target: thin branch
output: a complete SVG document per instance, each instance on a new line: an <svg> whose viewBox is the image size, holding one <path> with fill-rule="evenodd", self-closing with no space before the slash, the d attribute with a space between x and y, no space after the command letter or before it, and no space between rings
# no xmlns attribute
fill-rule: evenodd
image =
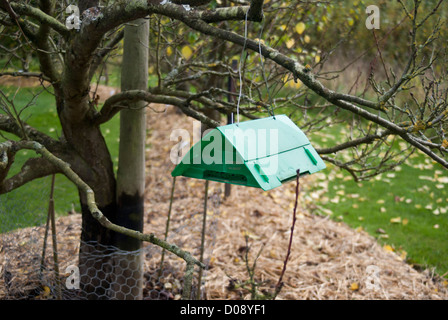
<svg viewBox="0 0 448 320"><path fill-rule="evenodd" d="M350 148L358 146L362 144L368 144L376 140L381 139L391 134L391 132L387 130L380 134L370 135L368 135L358 139L348 141L344 143L328 148L317 148L316 151L320 154L329 154L334 153Z"/></svg>
<svg viewBox="0 0 448 320"><path fill-rule="evenodd" d="M46 77L43 73L35 72L0 72L0 77L3 76L22 77L31 77L38 78L41 80L47 81L50 82L51 80L50 78Z"/></svg>
<svg viewBox="0 0 448 320"><path fill-rule="evenodd" d="M192 108L181 99L169 96L165 96L160 94L155 94L142 90L127 90L114 95L106 100L100 112L94 117L93 121L98 124L104 123L111 119L113 116L121 110L127 108L127 102L141 100L150 103L157 103L173 105L178 107L186 114L206 124L212 128L219 126L220 124L206 116L202 113L197 111Z"/></svg>
<svg viewBox="0 0 448 320"><path fill-rule="evenodd" d="M2 7L6 10L11 18L11 19L16 20L19 18L19 15L17 15L11 6L8 0L1 0Z"/></svg>
<svg viewBox="0 0 448 320"><path fill-rule="evenodd" d="M60 172L57 167L54 166L45 159L41 158L32 158L27 160L18 173L9 178L5 180L0 180L0 194L7 193L16 189L36 179L46 177L50 175L55 174ZM3 174L0 167L0 178L6 175L7 171ZM8 164L11 165L14 159L10 159Z"/></svg>
<svg viewBox="0 0 448 320"><path fill-rule="evenodd" d="M19 16L23 15L35 18L43 25L49 26L54 30L60 34L65 38L68 38L70 34L70 30L63 24L53 17L45 13L39 9L27 4L23 3L18 3L14 2L10 3L11 7ZM3 0L3 2L8 2L5 0ZM19 20L19 17L15 18Z"/></svg>
<svg viewBox="0 0 448 320"><path fill-rule="evenodd" d="M93 217L103 226L111 230L137 239L143 241L151 243L159 246L181 258L189 265L193 264L205 269L205 265L197 260L188 252L181 249L175 245L158 238L153 234L144 234L138 231L117 225L113 223L105 217L96 205L95 196L93 190L71 169L70 165L52 154L42 145L35 141L31 141L21 140L23 141L11 142L8 145L4 144L0 144L0 148L5 148L17 150L25 149L32 150L41 155L46 160L58 169L62 173L73 183L77 186L80 191L86 195L88 208Z"/></svg>
<svg viewBox="0 0 448 320"><path fill-rule="evenodd" d="M24 122L22 122L23 128L26 133L26 136L30 139L38 142L44 145L51 150L58 148L62 149L64 147L62 142L58 141L43 133L31 126ZM0 114L0 130L13 134L21 139L25 138L22 129L16 121L12 118L2 114Z"/></svg>
<svg viewBox="0 0 448 320"><path fill-rule="evenodd" d="M117 34L102 48L95 53L92 63L90 67L90 74L89 78L91 79L94 75L99 66L103 62L105 57L113 50L117 48L116 47L123 38L124 36L124 28L120 30L119 30Z"/></svg>
<svg viewBox="0 0 448 320"><path fill-rule="evenodd" d="M284 262L280 277L279 278L278 282L275 288L275 292L273 298L274 301L283 286L283 279L291 252L293 237L296 220L296 214L300 189L300 170L301 169L297 170L296 184L295 205L294 203L293 216L292 223L290 231L290 237L286 256Z"/></svg>

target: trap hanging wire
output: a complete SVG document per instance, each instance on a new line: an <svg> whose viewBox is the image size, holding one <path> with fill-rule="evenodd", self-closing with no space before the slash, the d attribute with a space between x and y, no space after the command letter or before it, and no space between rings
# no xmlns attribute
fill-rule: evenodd
<svg viewBox="0 0 448 320"><path fill-rule="evenodd" d="M239 93L237 103L237 121L238 125L240 121L239 112L242 93L243 82L242 77L242 63L245 59L245 54L247 42L248 26L248 10L245 15L244 36L244 41L238 67L239 82L240 84L239 89ZM262 35L264 27L264 21L261 26L259 35L258 40L258 44L259 54L261 66L261 72L264 80L269 101L270 108L266 108L270 115L274 117L274 106L273 101L271 97L269 87L264 68L264 63L262 54L261 49L261 43ZM233 112L232 115L232 124L233 122Z"/></svg>
<svg viewBox="0 0 448 320"><path fill-rule="evenodd" d="M326 168L325 164L315 150L306 136L297 126L294 122L285 115L274 116L273 104L264 70L264 64L261 49L261 37L263 30L263 25L260 30L259 41L259 51L262 72L269 100L271 117L262 119L252 120L240 123L239 110L242 94L242 66L247 40L247 13L246 11L244 31L244 42L238 69L240 83L237 107L237 122L233 124L233 113L231 124L213 129L193 146L171 173L173 177L180 176L259 188L269 190L278 187L284 183L294 179L299 169L301 175L311 174Z"/></svg>

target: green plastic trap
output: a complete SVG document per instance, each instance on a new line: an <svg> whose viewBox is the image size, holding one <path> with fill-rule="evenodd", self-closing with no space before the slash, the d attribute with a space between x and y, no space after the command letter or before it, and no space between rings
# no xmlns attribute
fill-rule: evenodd
<svg viewBox="0 0 448 320"><path fill-rule="evenodd" d="M311 174L326 168L325 164L317 153L304 133L285 115L277 116L222 126L211 130L198 142L191 148L171 173L173 177L181 176L259 188L269 190L277 187L288 181L293 180L297 175L297 170L300 170L300 175Z"/></svg>

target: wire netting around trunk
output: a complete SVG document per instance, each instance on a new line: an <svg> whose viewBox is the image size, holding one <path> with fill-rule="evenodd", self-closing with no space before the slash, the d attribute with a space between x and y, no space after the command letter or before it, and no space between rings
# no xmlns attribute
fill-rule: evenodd
<svg viewBox="0 0 448 320"><path fill-rule="evenodd" d="M136 285L133 275L136 266L129 262L141 253L143 266L143 299L165 300L181 299L183 292L184 278L186 266L185 261L170 253L165 251L163 265L161 265L162 248L145 242L141 250L129 252L112 247L106 247L96 244L79 242L80 226L80 214L75 214L58 220L56 224L58 244L58 260L60 283L60 292L56 279L51 238L47 240L44 264L41 264L45 232L45 225L12 231L1 235L0 275L0 299L98 299L119 299L119 292L131 292ZM199 256L202 227L202 213L198 212L187 219L173 219L168 241L188 250L194 256ZM213 252L217 222L217 217L210 216L208 220L205 238L204 255L204 264L208 265ZM205 297L203 286L207 278L207 269L203 272L201 286L198 285L198 268L195 268L190 299L196 299L199 286L201 299ZM85 265L78 265L80 245L89 252ZM78 287L77 279L81 280Z"/></svg>

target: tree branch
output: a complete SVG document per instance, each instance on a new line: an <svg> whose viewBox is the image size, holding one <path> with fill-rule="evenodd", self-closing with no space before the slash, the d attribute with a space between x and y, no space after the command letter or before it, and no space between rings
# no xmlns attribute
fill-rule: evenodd
<svg viewBox="0 0 448 320"><path fill-rule="evenodd" d="M3 76L22 77L31 77L38 78L42 81L46 81L51 82L51 79L47 77L42 73L36 72L0 72L0 77Z"/></svg>
<svg viewBox="0 0 448 320"><path fill-rule="evenodd" d="M387 130L379 134L371 135L370 135L357 139L348 141L344 143L328 148L316 148L316 152L320 154L329 154L334 153L353 147L355 147L362 144L367 144L371 143L376 140L381 139L391 134L392 133L388 130Z"/></svg>
<svg viewBox="0 0 448 320"><path fill-rule="evenodd" d="M96 124L101 124L109 120L122 109L127 107L126 102L141 100L150 103L157 103L173 105L178 107L186 114L204 123L213 128L219 126L220 124L201 113L189 107L184 100L174 97L157 94L153 94L149 92L141 90L129 90L114 95L106 100L102 108L98 114L96 114L93 120Z"/></svg>
<svg viewBox="0 0 448 320"><path fill-rule="evenodd" d="M1 0L1 5L2 9L6 10L9 15L10 16L12 20L17 20L19 17L12 8L8 0Z"/></svg>
<svg viewBox="0 0 448 320"><path fill-rule="evenodd" d="M92 63L90 67L90 73L89 77L91 80L98 68L98 67L103 61L106 56L113 50L115 49L119 42L123 39L124 33L124 29L122 29L102 48L95 53Z"/></svg>
<svg viewBox="0 0 448 320"><path fill-rule="evenodd" d="M13 2L9 4L11 7L17 14L32 17L39 21L43 25L47 25L60 34L65 38L68 38L70 34L70 30L66 28L66 26L50 15L48 15L39 9L24 3L19 3ZM2 4L2 9L6 10L5 9ZM6 3L6 0L2 1Z"/></svg>
<svg viewBox="0 0 448 320"><path fill-rule="evenodd" d="M154 234L146 234L117 225L108 220L97 207L93 190L72 170L68 164L51 153L42 145L35 141L23 141L11 142L10 140L8 144L0 144L0 150L8 149L17 151L23 149L32 150L41 155L43 159L49 162L77 186L80 191L86 194L87 202L88 207L92 215L100 224L109 229L137 239L157 245L171 252L184 260L189 265L194 264L205 269L205 265L196 259L188 252L183 250L176 246L156 237Z"/></svg>
<svg viewBox="0 0 448 320"><path fill-rule="evenodd" d="M183 22L193 29L205 34L238 44L242 46L246 43L246 48L259 52L266 58L270 59L293 73L295 79L299 79L309 88L317 94L331 103L336 106L349 111L363 118L378 124L395 134L401 136L402 138L428 155L437 162L448 168L448 162L414 139L411 136L407 131L394 123L376 114L374 114L360 107L355 105L356 104L378 111L386 111L379 101L378 103L366 100L362 98L345 94L335 92L323 86L319 81L315 79L311 72L297 61L282 54L278 51L256 41L250 39L246 39L236 33L220 29L210 25L200 20L191 20L185 15L179 14L172 12L170 16Z"/></svg>
<svg viewBox="0 0 448 320"><path fill-rule="evenodd" d="M247 48L261 54L266 58L270 59L291 72L294 76L295 80L299 79L309 88L321 96L329 101L340 100L358 104L378 111L384 111L380 104L355 96L339 93L326 88L322 83L315 79L314 75L304 66L296 60L287 56L268 46L252 39L246 39L242 36L230 31L224 30L213 26L198 18L194 19L190 14L171 6L155 6L153 10L155 12L178 20L195 30L207 35L231 42Z"/></svg>
<svg viewBox="0 0 448 320"><path fill-rule="evenodd" d="M193 17L193 18L202 20L208 23L214 23L224 21L236 20L238 21L245 20L247 15L247 21L261 22L263 18L263 14L262 9L263 1L252 1L250 6L239 6L231 7L217 8L213 10L205 10L201 12L198 12L197 17Z"/></svg>
<svg viewBox="0 0 448 320"><path fill-rule="evenodd" d="M25 132L28 138L38 142L44 145L51 150L60 149L64 148L64 144L56 140L32 127L24 122L22 122ZM0 114L0 130L13 134L18 137L22 139L24 138L22 129L17 122L12 118L2 114Z"/></svg>
<svg viewBox="0 0 448 320"><path fill-rule="evenodd" d="M20 172L8 179L4 180L2 178L1 169L0 172L0 194L7 193L20 187L31 181L36 179L45 177L53 174L60 173L59 169L45 159L41 158L32 158L28 159L22 167ZM13 161L11 158L9 165L11 165ZM7 173L2 175L5 176L8 172L4 172Z"/></svg>

